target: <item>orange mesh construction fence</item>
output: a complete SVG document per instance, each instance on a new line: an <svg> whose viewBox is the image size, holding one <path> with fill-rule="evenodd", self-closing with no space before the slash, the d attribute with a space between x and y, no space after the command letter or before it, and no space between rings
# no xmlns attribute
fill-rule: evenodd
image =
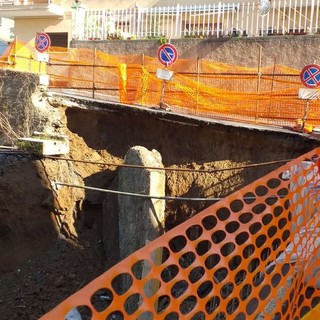
<svg viewBox="0 0 320 320"><path fill-rule="evenodd" d="M319 320L320 284L320 174L320 147L294 160L211 206L129 256L63 302L40 319L43 320L61 320L76 310L85 319L107 320L116 319L237 319L284 319L288 320L307 319Z"/></svg>
<svg viewBox="0 0 320 320"><path fill-rule="evenodd" d="M278 65L267 67L250 68L204 60L178 59L174 65L168 67L168 71L174 71L173 80L163 80L158 78L156 74L157 69L165 69L156 58L139 55L123 56L119 55L115 56L94 49L82 48L59 48L51 47L49 54L49 63L40 62L35 60L38 55L34 47L34 40L26 44L15 41L2 57L0 61L3 66L13 68L17 70L49 74L51 88L66 88L77 90L77 94L81 94L107 100L119 101L126 104L139 105L146 107L157 107L161 101L165 102L174 110L184 113L202 115L216 118L283 126L293 126L298 119L314 126L320 126L320 101L299 99L298 95L299 89L304 87L300 79L300 70Z"/></svg>

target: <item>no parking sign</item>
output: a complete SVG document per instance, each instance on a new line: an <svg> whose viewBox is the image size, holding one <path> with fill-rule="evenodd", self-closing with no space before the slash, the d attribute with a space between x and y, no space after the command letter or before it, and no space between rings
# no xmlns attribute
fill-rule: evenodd
<svg viewBox="0 0 320 320"><path fill-rule="evenodd" d="M48 34L41 32L43 33L37 33L36 37L35 38L35 48L41 53L49 49L51 42L51 40Z"/></svg>
<svg viewBox="0 0 320 320"><path fill-rule="evenodd" d="M300 77L301 81L306 87L311 88L316 88L320 86L320 65L314 64L309 64L303 68L300 74Z"/></svg>
<svg viewBox="0 0 320 320"><path fill-rule="evenodd" d="M171 44L167 43L162 45L158 48L158 59L162 64L167 65L165 66L171 65L176 61L178 57L178 54L177 49Z"/></svg>

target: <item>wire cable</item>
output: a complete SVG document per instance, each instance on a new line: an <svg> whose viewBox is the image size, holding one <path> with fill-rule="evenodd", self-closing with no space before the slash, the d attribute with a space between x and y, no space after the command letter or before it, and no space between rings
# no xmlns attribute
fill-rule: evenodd
<svg viewBox="0 0 320 320"><path fill-rule="evenodd" d="M131 168L150 169L154 170L175 171L185 172L206 173L211 173L225 171L236 170L255 167L284 163L290 162L292 159L279 160L259 163L233 167L228 168L210 169L199 169L181 168L159 167L145 166L141 165L121 164L109 163L75 159L58 157L52 156L44 156L44 158L55 160L61 160L77 162L93 164L102 165L109 167L115 166L116 167L126 167Z"/></svg>
<svg viewBox="0 0 320 320"><path fill-rule="evenodd" d="M81 185L70 184L62 182L55 181L54 184L57 186L64 186L83 189L91 190L96 191L108 193L119 194L117 195L131 196L149 199L168 200L181 200L202 201L218 201L224 198L196 198L182 197L160 196L147 195L145 194L127 192L100 188L93 187Z"/></svg>
<svg viewBox="0 0 320 320"><path fill-rule="evenodd" d="M66 186L68 187L84 189L96 191L107 193L117 194L120 195L138 197L147 199L170 200L195 201L219 201L225 198L222 197L200 198L181 197L163 196L157 196L137 193L127 192L108 189L99 188L82 185L71 184L57 181L54 182L56 188L57 190L57 186ZM258 197L253 196L251 197L243 197L243 200L254 200ZM273 196L267 198L283 198L287 195L283 194L285 195Z"/></svg>

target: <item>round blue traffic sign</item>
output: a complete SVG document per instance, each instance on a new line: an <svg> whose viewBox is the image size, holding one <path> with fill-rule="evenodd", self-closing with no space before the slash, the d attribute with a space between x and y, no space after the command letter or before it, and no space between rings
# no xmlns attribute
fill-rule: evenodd
<svg viewBox="0 0 320 320"><path fill-rule="evenodd" d="M171 44L167 43L162 45L158 48L158 59L162 64L167 65L165 66L171 65L176 61L178 57L178 54L177 49Z"/></svg>
<svg viewBox="0 0 320 320"><path fill-rule="evenodd" d="M35 38L35 46L38 51L42 53L42 52L46 51L50 47L51 41L51 40L48 34L44 33L37 33L37 34Z"/></svg>
<svg viewBox="0 0 320 320"><path fill-rule="evenodd" d="M311 64L306 66L301 70L300 77L301 81L306 87L311 88L316 88L320 86L320 65L315 64Z"/></svg>

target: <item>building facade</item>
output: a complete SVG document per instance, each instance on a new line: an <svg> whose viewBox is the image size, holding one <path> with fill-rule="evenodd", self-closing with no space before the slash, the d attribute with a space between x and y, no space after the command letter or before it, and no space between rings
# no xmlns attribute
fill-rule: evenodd
<svg viewBox="0 0 320 320"><path fill-rule="evenodd" d="M0 0L0 16L12 22L1 28L6 35L26 43L33 41L37 33L42 32L48 33L51 39L51 46L62 47L68 47L71 40L147 39L154 38L217 37L242 36L256 37L272 35L300 34L320 34L320 0L280 0L276 1L262 0L258 2L254 0L243 2L229 2L225 0L207 4L203 4L202 0L184 0L178 4L173 0L143 0L136 2L132 0L109 1L91 0Z"/></svg>

